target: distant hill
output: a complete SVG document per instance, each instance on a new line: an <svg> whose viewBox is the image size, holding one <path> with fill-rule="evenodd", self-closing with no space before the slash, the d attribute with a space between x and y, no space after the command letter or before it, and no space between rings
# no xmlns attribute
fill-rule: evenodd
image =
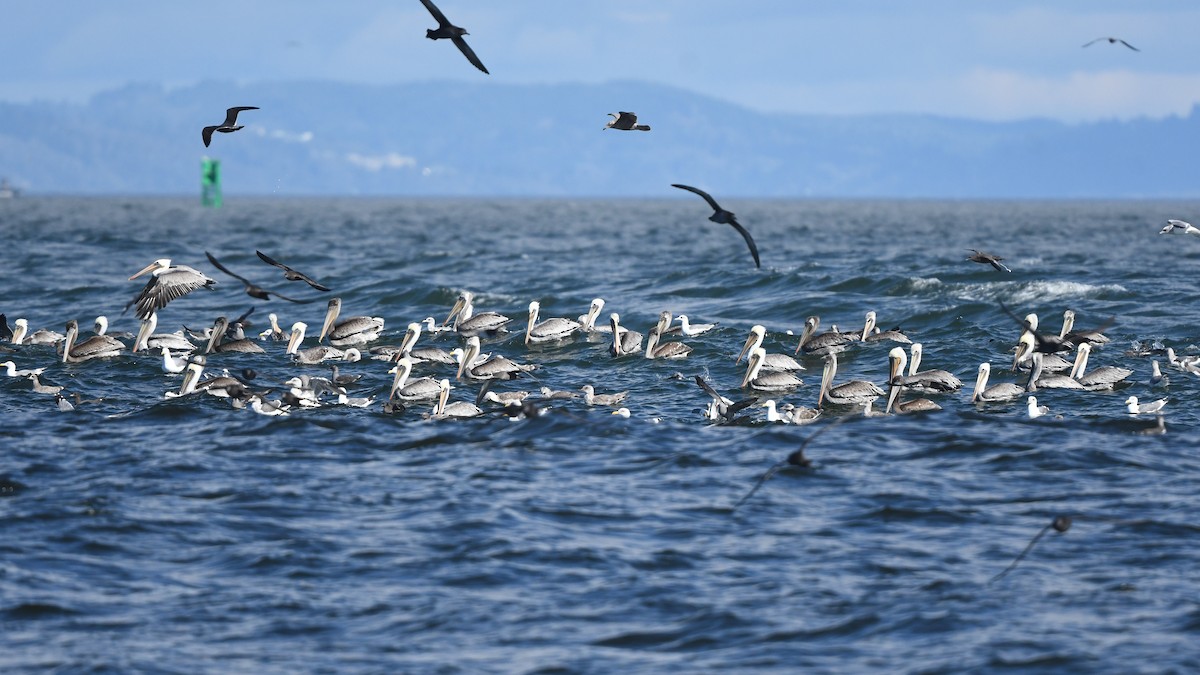
<svg viewBox="0 0 1200 675"><path fill-rule="evenodd" d="M720 195L747 197L1124 198L1200 196L1194 153L1200 133L1197 109L1184 118L1069 124L1039 120L995 123L917 115L835 116L764 114L711 97L660 85L632 82L516 86L434 82L389 86L307 82L241 84L212 82L176 89L136 84L98 95L82 106L57 103L0 104L0 173L28 193L129 194L197 194L200 158L206 154L221 158L226 194L613 196L667 196L673 181L702 186ZM259 105L239 119L247 128L235 134L217 134L208 150L201 145L200 127L220 122L230 105ZM634 110L652 132L601 131L609 112Z"/></svg>

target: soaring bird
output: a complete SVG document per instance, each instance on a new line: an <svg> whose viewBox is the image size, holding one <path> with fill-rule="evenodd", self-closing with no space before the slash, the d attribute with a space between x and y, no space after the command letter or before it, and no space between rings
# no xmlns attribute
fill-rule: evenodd
<svg viewBox="0 0 1200 675"><path fill-rule="evenodd" d="M637 124L637 114L630 112L620 112L618 113L608 113L613 119L607 122L603 130L611 129L622 130L628 130L647 131L652 130L650 126L642 124Z"/></svg>
<svg viewBox="0 0 1200 675"><path fill-rule="evenodd" d="M135 305L137 318L147 320L150 315L162 309L171 301L181 297L198 288L211 288L217 282L190 266L180 265L172 265L170 259L162 258L155 261L128 279L132 280L148 272L152 273L152 277L131 303Z"/></svg>
<svg viewBox="0 0 1200 675"><path fill-rule="evenodd" d="M1134 51L1140 51L1138 48L1134 47L1124 40L1119 38L1109 36L1111 37L1099 37L1081 46L1085 48L1097 42L1106 41L1110 44L1121 44Z"/></svg>
<svg viewBox="0 0 1200 675"><path fill-rule="evenodd" d="M1168 219L1168 224L1161 229L1159 234L1183 234L1200 235L1200 228L1197 228L1185 221L1174 219Z"/></svg>
<svg viewBox="0 0 1200 675"><path fill-rule="evenodd" d="M226 118L222 124L213 126L207 126L202 129L202 137L205 147L210 146L213 132L230 133L242 129L243 125L236 125L237 116L240 112L248 110L256 110L260 108L253 106L239 106L227 108Z"/></svg>
<svg viewBox="0 0 1200 675"><path fill-rule="evenodd" d="M462 37L469 34L465 29L451 24L445 16L434 4L431 0L420 0L439 25L437 29L427 29L426 37L431 40L444 39L450 39L473 65L486 74L490 74L477 56Z"/></svg>
<svg viewBox="0 0 1200 675"><path fill-rule="evenodd" d="M967 249L973 252L973 255L968 257L966 260L984 264L989 264L998 271L1011 272L1010 268L1000 262L1005 259L998 256L985 252L973 249Z"/></svg>
<svg viewBox="0 0 1200 675"><path fill-rule="evenodd" d="M330 291L331 289L315 281L307 275L297 271L292 268L273 259L260 251L256 250L256 254L260 259L269 264L283 270L285 278L290 281L303 281L316 290L324 292Z"/></svg>
<svg viewBox="0 0 1200 675"><path fill-rule="evenodd" d="M709 217L710 221L723 224L728 224L735 228L744 238L754 259L757 268L761 268L759 254L756 245L749 232L737 222L735 214L720 207L711 195L697 188L681 184L671 184L674 187L692 192L704 198L715 212Z"/></svg>
<svg viewBox="0 0 1200 675"><path fill-rule="evenodd" d="M246 294L254 298L264 300L269 300L271 295L290 302L304 304L313 300L296 300L273 291L268 290L254 284L247 279L232 272L220 263L213 255L206 251L206 255L208 259L217 269L230 276L240 281L244 284Z"/></svg>

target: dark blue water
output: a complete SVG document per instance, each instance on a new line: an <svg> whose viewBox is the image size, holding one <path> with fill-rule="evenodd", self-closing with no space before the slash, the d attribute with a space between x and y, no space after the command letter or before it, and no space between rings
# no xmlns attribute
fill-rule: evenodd
<svg viewBox="0 0 1200 675"><path fill-rule="evenodd" d="M137 330L120 308L142 285L125 278L160 256L203 269L222 282L216 292L196 291L162 311L160 330L236 316L255 303L204 260L204 250L266 287L310 297L253 256L259 248L335 287L346 313L385 316L384 343L397 344L409 320L445 316L460 290L476 291L478 310L500 310L522 323L528 301L540 300L545 316L578 316L595 296L644 333L663 309L720 324L685 361L612 360L600 341L526 348L518 335L490 343L489 350L541 366L535 377L496 388L629 390L629 420L577 402L557 402L539 419L422 420L420 405L399 416L333 405L269 419L210 396L163 400L178 384L151 354L63 366L49 347L17 347L10 357L22 368L47 366L44 379L99 401L65 414L24 380L0 378L0 669L12 670L210 672L936 672L1032 670L1043 672L1180 672L1200 670L1200 500L1197 377L1174 370L1166 392L1147 385L1151 358L1124 355L1134 339L1196 353L1200 332L1194 279L1200 266L1200 239L1157 235L1166 219L1195 216L1198 203L727 202L757 239L765 267L756 272L737 233L710 222L700 201L239 201L209 212L187 200L23 199L0 204L6 264L0 267L0 310L38 329L107 314L116 330ZM868 309L925 344L925 367L953 370L969 391L936 397L945 410L925 416L862 418L858 409L832 408L816 426L710 426L697 412L708 400L691 379L700 373L735 399L743 370L733 363L751 324L767 325L769 350L791 352L806 315L855 329ZM967 401L978 363L989 360L1003 381L1019 329L996 305L1002 300L1056 332L1063 309L1077 310L1081 328L1116 320L1090 364L1133 368L1132 386L1115 393L1038 392L1055 416L1028 420L1023 402L975 408ZM291 364L275 342L265 355L212 355L208 369L253 367L266 384L327 368ZM783 469L743 506L732 508L766 470L839 415L854 415L807 446L813 467ZM886 380L888 343L846 353L837 379ZM1142 435L1153 420L1129 418L1123 400L1170 397L1163 435ZM256 330L269 311L319 327L325 297L317 304L257 303ZM387 395L389 364L365 359L342 370L365 375L355 395ZM1057 513L1076 517L1068 533L1050 532L1013 573L989 583ZM810 358L803 388L779 399L814 406L822 362ZM1013 274L964 261L967 247L1004 254ZM476 386L459 382L452 398L473 400Z"/></svg>

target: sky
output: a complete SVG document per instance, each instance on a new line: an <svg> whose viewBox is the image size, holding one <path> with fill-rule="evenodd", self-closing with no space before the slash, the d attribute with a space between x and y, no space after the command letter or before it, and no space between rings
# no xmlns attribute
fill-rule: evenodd
<svg viewBox="0 0 1200 675"><path fill-rule="evenodd" d="M516 84L597 83L629 79L668 84L767 112L834 114L925 113L984 120L1046 118L1070 122L1184 115L1200 100L1200 4L1192 0L1062 0L1051 2L960 0L649 0L627 3L604 0L437 0L449 20L471 32L467 39L492 74L476 72L449 42L426 40L423 31L437 24L418 0L208 0L188 3L153 0L58 0L7 4L0 32L0 101L58 100L80 102L96 92L130 83L159 83L172 88L210 80L248 83L313 79L375 84L446 80ZM1121 37L1142 51L1102 42L1083 49L1083 43L1104 36Z"/></svg>

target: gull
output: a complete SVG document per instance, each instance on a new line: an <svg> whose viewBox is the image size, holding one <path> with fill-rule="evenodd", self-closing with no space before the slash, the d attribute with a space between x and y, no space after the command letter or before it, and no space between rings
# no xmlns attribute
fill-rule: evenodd
<svg viewBox="0 0 1200 675"><path fill-rule="evenodd" d="M637 115L632 112L620 112L618 113L608 113L614 120L607 122L603 130L611 129L622 130L650 131L651 127L643 124L637 124Z"/></svg>
<svg viewBox="0 0 1200 675"><path fill-rule="evenodd" d="M1011 272L1011 269L999 262L1005 259L989 253L973 249L967 249L973 252L973 255L968 257L966 260L979 263L988 264L992 266L998 271Z"/></svg>
<svg viewBox="0 0 1200 675"><path fill-rule="evenodd" d="M253 298L264 300L270 300L270 296L273 295L280 299L294 303L305 304L313 301L311 300L298 300L288 297L277 292L265 289L251 282L247 279L232 272L224 266L210 253L206 251L205 254L208 259L217 269L230 276L240 281L244 284L246 294Z"/></svg>
<svg viewBox="0 0 1200 675"><path fill-rule="evenodd" d="M273 259L260 251L256 250L256 254L260 259L269 264L283 270L285 278L290 281L303 281L316 290L324 292L330 291L331 289L315 281L307 275L297 271L292 268Z"/></svg>
<svg viewBox="0 0 1200 675"><path fill-rule="evenodd" d="M1121 44L1134 51L1140 51L1140 49L1134 47L1123 39L1109 36L1107 37L1099 37L1081 46L1085 48L1097 42L1106 41L1110 44Z"/></svg>
<svg viewBox="0 0 1200 675"><path fill-rule="evenodd" d="M686 337L692 337L700 335L710 331L716 328L718 324L714 323L702 324L691 324L686 315L679 315L676 319L680 322L681 334Z"/></svg>
<svg viewBox="0 0 1200 675"><path fill-rule="evenodd" d="M43 374L45 367L18 370L13 361L11 360L0 363L0 367L4 368L8 377L19 377L23 378Z"/></svg>
<svg viewBox="0 0 1200 675"><path fill-rule="evenodd" d="M31 381L32 390L36 393L53 394L57 394L63 390L64 386L52 385L45 385L40 382L37 374L31 374L28 379Z"/></svg>
<svg viewBox="0 0 1200 675"><path fill-rule="evenodd" d="M1044 415L1048 414L1049 410L1047 406L1039 406L1035 396L1030 395L1027 399L1027 411L1029 419L1035 419Z"/></svg>
<svg viewBox="0 0 1200 675"><path fill-rule="evenodd" d="M681 184L671 184L673 187L692 192L703 198L715 212L709 217L710 221L722 224L728 224L735 228L746 241L757 268L761 268L759 255L757 247L749 232L737 222L735 214L720 207L713 197L706 192L697 188Z"/></svg>
<svg viewBox="0 0 1200 675"><path fill-rule="evenodd" d="M584 399L587 405L591 405L610 406L622 403L628 395L628 390L614 394L595 394L594 389L592 385L583 385L580 390L584 393Z"/></svg>
<svg viewBox="0 0 1200 675"><path fill-rule="evenodd" d="M730 424L738 422L740 418L736 417L737 413L745 408L757 403L758 397L752 397L735 402L719 393L700 375L695 375L695 381L700 388L710 396L712 400L705 410L706 419L722 424Z"/></svg>
<svg viewBox="0 0 1200 675"><path fill-rule="evenodd" d="M450 39L455 45L473 65L486 74L490 74L481 61L462 37L469 34L465 29L451 24L445 16L434 4L431 0L420 0L439 25L437 29L427 29L426 36L430 40L445 39Z"/></svg>
<svg viewBox="0 0 1200 675"><path fill-rule="evenodd" d="M226 117L223 123L219 125L204 127L202 131L202 139L206 148L210 145L213 132L230 133L242 129L244 126L236 124L238 114L243 111L260 109L258 107L250 106L238 106L227 109Z"/></svg>
<svg viewBox="0 0 1200 675"><path fill-rule="evenodd" d="M1167 399L1160 399L1149 403L1139 404L1137 396L1129 396L1125 402L1129 414L1133 415L1144 414L1155 414L1160 412L1166 405Z"/></svg>
<svg viewBox="0 0 1200 675"><path fill-rule="evenodd" d="M1185 221L1173 219L1168 219L1167 224L1160 232L1160 234L1188 234L1200 236L1200 228L1197 228Z"/></svg>

